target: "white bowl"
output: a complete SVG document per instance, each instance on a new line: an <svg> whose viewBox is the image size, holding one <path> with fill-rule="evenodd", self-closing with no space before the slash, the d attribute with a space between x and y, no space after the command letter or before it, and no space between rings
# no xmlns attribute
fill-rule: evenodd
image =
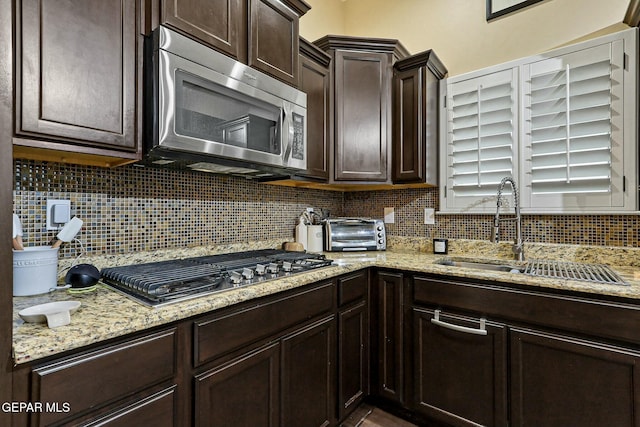
<svg viewBox="0 0 640 427"><path fill-rule="evenodd" d="M81 303L77 301L62 301L58 302L54 302L37 305L21 310L18 314L25 322L36 323L42 323L46 321L49 327L53 328L69 324L70 322L70 314L77 310L80 307Z"/></svg>

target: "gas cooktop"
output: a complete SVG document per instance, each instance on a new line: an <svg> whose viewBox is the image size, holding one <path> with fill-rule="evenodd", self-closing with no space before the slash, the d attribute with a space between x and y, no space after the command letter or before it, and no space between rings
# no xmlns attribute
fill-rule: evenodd
<svg viewBox="0 0 640 427"><path fill-rule="evenodd" d="M315 269L331 265L333 261L320 254L269 249L261 250L216 255L107 268L101 271L102 280L111 287L146 305L157 306L189 299L205 295L285 277Z"/></svg>

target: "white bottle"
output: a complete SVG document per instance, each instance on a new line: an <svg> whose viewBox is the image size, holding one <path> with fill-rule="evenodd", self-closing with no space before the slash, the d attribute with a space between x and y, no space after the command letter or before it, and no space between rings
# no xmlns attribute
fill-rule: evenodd
<svg viewBox="0 0 640 427"><path fill-rule="evenodd" d="M304 219L301 217L298 224L295 228L295 238L296 242L301 243L303 246L304 250L307 250L308 244L308 234L307 226L304 222Z"/></svg>

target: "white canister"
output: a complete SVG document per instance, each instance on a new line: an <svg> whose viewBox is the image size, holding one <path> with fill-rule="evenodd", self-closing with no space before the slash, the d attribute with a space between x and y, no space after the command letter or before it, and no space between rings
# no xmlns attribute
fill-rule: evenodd
<svg viewBox="0 0 640 427"><path fill-rule="evenodd" d="M24 250L13 250L13 296L25 296L42 294L57 286L58 258L58 252L59 248L53 248L50 246L38 246L34 247L25 247Z"/></svg>
<svg viewBox="0 0 640 427"><path fill-rule="evenodd" d="M307 225L308 232L307 243L307 251L316 253L323 252L323 225Z"/></svg>

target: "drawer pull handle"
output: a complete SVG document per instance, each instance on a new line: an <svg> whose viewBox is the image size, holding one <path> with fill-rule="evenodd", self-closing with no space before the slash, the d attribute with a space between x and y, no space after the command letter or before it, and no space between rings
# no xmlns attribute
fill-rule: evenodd
<svg viewBox="0 0 640 427"><path fill-rule="evenodd" d="M453 330L460 332L472 334L487 336L486 323L486 318L480 318L480 324L478 329L461 326L445 322L439 319L440 314L441 310L435 310L433 319L431 319L431 323L441 327Z"/></svg>

